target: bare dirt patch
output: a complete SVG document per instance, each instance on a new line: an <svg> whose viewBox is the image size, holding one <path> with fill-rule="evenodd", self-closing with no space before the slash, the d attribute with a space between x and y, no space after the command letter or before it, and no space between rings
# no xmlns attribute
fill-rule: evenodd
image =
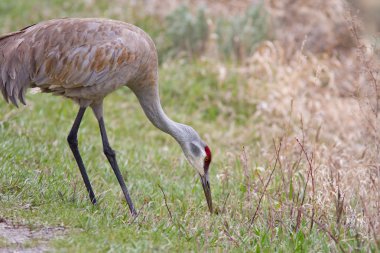
<svg viewBox="0 0 380 253"><path fill-rule="evenodd" d="M0 218L0 253L15 252L29 253L40 252L44 252L49 251L48 243L50 240L58 237L64 235L65 231L65 227L45 227L31 228L27 226L13 223L2 218Z"/></svg>

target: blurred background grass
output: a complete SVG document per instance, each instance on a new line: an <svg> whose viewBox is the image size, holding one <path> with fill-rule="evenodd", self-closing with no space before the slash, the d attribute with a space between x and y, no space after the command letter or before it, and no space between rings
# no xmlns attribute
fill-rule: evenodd
<svg viewBox="0 0 380 253"><path fill-rule="evenodd" d="M261 1L219 1L205 0L187 1L67 0L40 1L2 0L0 4L0 33L7 33L43 20L64 17L104 17L122 20L139 26L151 35L157 46L160 64L160 91L165 111L175 120L192 125L209 144L214 153L211 171L213 196L220 215L208 216L199 181L172 139L158 131L147 121L133 94L127 89L120 89L105 100L105 112L110 138L135 203L141 214L136 221L130 218L114 176L103 156L96 122L92 114L87 112L79 134L80 148L96 193L101 198L99 207L90 206L76 166L66 142L66 137L78 108L69 101L45 94L27 94L28 106L18 109L0 102L0 218L35 228L43 226L64 226L68 232L49 246L60 251L151 251L155 250L198 251L320 251L379 251L380 217L380 169L378 59L377 35L379 24L376 18L368 18L378 7L377 1L305 0ZM158 184L164 187L174 219L170 220ZM0 249L16 249L21 246L0 240ZM280 155L275 154L280 145Z"/></svg>

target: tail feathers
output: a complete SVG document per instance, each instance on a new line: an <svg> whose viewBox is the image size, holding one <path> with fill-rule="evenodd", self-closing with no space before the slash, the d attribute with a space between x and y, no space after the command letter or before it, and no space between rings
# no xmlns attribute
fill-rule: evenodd
<svg viewBox="0 0 380 253"><path fill-rule="evenodd" d="M21 36L22 32L18 32L0 37L0 89L4 98L7 103L12 102L18 108L18 101L25 105L25 93L30 84L30 79L29 75L30 71L30 48Z"/></svg>

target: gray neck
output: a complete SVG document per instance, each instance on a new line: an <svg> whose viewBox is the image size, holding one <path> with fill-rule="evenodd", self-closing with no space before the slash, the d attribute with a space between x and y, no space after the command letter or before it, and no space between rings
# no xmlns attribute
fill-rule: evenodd
<svg viewBox="0 0 380 253"><path fill-rule="evenodd" d="M158 90L158 86L150 88L143 91L134 91L146 115L151 122L155 126L159 129L175 138L180 145L185 139L183 128L186 126L176 122L172 120L166 115L161 106L160 101Z"/></svg>

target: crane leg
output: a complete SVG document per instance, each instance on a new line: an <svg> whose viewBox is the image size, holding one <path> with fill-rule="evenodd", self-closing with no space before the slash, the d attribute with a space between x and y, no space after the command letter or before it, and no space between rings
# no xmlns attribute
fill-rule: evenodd
<svg viewBox="0 0 380 253"><path fill-rule="evenodd" d="M114 172L121 187L126 200L130 210L131 214L135 216L137 213L135 209L124 181L124 180L118 166L115 153L113 149L111 147L109 143L106 131L104 121L102 116L98 119L100 131L102 139L104 153L108 160Z"/></svg>
<svg viewBox="0 0 380 253"><path fill-rule="evenodd" d="M67 138L67 140L80 170L81 174L89 195L92 204L96 204L96 199L90 182L84 165L78 148L78 144L77 135L80 124L84 114L86 110L86 107L81 107L72 126L71 130Z"/></svg>

